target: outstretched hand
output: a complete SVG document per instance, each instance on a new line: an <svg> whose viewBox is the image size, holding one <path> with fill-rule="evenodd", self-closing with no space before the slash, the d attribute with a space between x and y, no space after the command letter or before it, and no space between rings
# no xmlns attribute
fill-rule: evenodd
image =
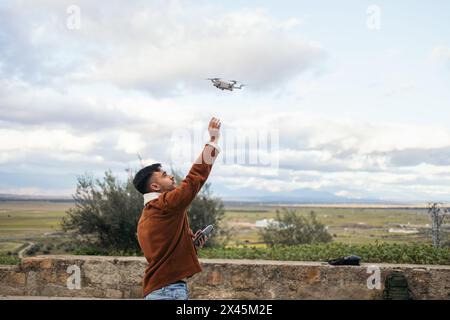
<svg viewBox="0 0 450 320"><path fill-rule="evenodd" d="M217 142L220 136L220 130L221 124L220 119L214 117L210 120L209 124L208 129L211 141L212 142Z"/></svg>

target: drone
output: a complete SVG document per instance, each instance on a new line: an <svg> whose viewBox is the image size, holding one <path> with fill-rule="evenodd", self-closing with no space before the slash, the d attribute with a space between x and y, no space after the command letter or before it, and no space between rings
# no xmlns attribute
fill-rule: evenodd
<svg viewBox="0 0 450 320"><path fill-rule="evenodd" d="M216 88L223 90L226 90L233 91L233 89L243 89L241 88L245 86L245 84L235 85L239 82L235 80L223 80L220 78L208 78L205 80L210 80Z"/></svg>

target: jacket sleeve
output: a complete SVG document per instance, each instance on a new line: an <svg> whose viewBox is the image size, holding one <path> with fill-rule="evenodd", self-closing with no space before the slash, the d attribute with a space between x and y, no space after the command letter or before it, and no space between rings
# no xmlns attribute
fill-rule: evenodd
<svg viewBox="0 0 450 320"><path fill-rule="evenodd" d="M198 193L210 174L213 164L219 152L217 146L208 143L204 148L201 154L192 166L188 174L178 187L171 191L165 192L162 196L165 207L170 210L183 210L187 208Z"/></svg>

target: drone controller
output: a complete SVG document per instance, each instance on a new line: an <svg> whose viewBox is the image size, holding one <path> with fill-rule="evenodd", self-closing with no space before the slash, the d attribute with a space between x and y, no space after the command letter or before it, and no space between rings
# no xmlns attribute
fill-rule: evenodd
<svg viewBox="0 0 450 320"><path fill-rule="evenodd" d="M200 240L202 237L206 237L209 236L209 235L213 229L213 225L208 225L208 226L204 228L194 240L194 245L199 246L200 242Z"/></svg>

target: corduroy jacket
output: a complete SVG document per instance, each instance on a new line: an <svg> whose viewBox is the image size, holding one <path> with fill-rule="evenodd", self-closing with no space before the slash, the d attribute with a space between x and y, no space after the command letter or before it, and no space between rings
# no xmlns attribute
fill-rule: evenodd
<svg viewBox="0 0 450 320"><path fill-rule="evenodd" d="M173 190L161 193L157 198L146 203L138 223L137 232L139 244L148 263L143 280L143 297L151 292L202 271L200 264L197 257L197 252L189 232L187 209L209 176L214 161L218 154L219 150L214 144L206 144L201 155L193 165L185 179Z"/></svg>

